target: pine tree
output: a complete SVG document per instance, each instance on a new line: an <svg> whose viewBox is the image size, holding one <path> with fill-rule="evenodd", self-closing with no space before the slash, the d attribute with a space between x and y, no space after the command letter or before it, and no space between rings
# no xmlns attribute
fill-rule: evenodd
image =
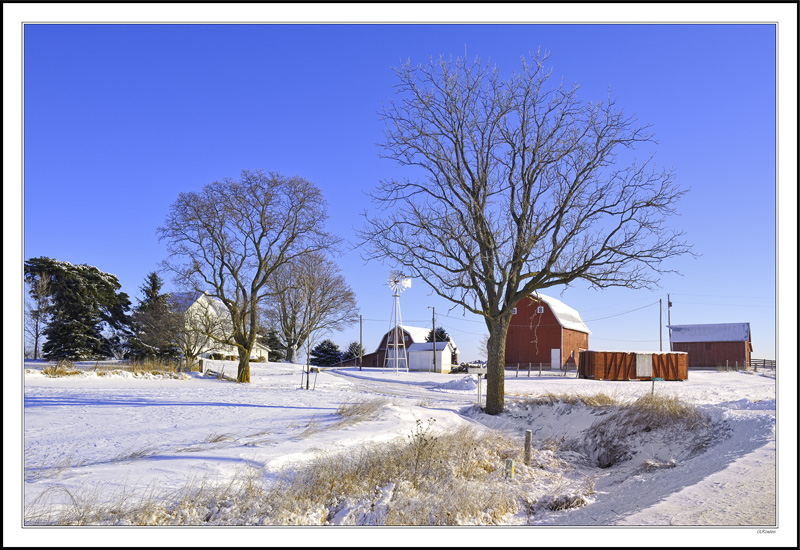
<svg viewBox="0 0 800 550"><path fill-rule="evenodd" d="M347 348L344 352L342 356L342 360L356 359L362 356L366 353L363 347L359 342L354 341L349 344Z"/></svg>
<svg viewBox="0 0 800 550"><path fill-rule="evenodd" d="M436 342L446 342L450 340L450 337L443 327L437 327L435 331L435 337ZM426 338L426 342L434 342L434 330L432 329L428 334Z"/></svg>
<svg viewBox="0 0 800 550"><path fill-rule="evenodd" d="M34 286L42 279L46 280L50 299L47 311L52 319L43 333L47 340L42 347L44 357L48 359L85 359L104 358L117 354L119 345L129 334L130 319L126 312L130 309L130 301L126 293L118 292L121 286L115 276L88 265L75 265L45 257L29 259L25 264L25 278L29 285Z"/></svg>
<svg viewBox="0 0 800 550"><path fill-rule="evenodd" d="M435 340L437 343L442 342L447 342L451 340L450 336L443 327L437 327L435 330ZM426 338L426 342L432 343L434 340L434 330L432 329L428 334ZM454 352L451 355L451 361L454 365L457 361L457 356Z"/></svg>
<svg viewBox="0 0 800 550"><path fill-rule="evenodd" d="M281 342L277 332L275 329L260 328L259 330L258 343L269 348L268 357L268 361L273 362L282 361L285 357L283 344Z"/></svg>
<svg viewBox="0 0 800 550"><path fill-rule="evenodd" d="M147 357L170 358L176 357L180 353L175 345L177 323L182 322L173 307L170 294L161 292L164 283L155 270L147 275L144 283L140 288L143 295L133 314L132 333L129 344L129 353L132 358L142 359Z"/></svg>
<svg viewBox="0 0 800 550"><path fill-rule="evenodd" d="M311 364L319 366L330 366L340 361L342 355L337 345L329 339L326 339L311 350L310 357Z"/></svg>

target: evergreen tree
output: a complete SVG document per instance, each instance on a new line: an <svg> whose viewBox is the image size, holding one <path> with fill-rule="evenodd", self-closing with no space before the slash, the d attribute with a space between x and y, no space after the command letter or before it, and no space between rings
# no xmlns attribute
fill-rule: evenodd
<svg viewBox="0 0 800 550"><path fill-rule="evenodd" d="M449 335L443 327L437 327L435 331L435 340L437 343L442 342L447 342L451 340ZM428 334L426 338L426 342L432 343L434 340L434 330L432 329ZM451 355L451 363L456 364L457 355L453 352Z"/></svg>
<svg viewBox="0 0 800 550"><path fill-rule="evenodd" d="M143 295L133 314L132 333L129 343L129 353L132 358L142 359L147 357L168 358L174 358L180 353L174 343L176 338L176 325L181 322L179 316L174 310L170 294L161 292L163 281L155 271L147 275L144 283L140 288Z"/></svg>
<svg viewBox="0 0 800 550"><path fill-rule="evenodd" d="M37 285L40 279L46 280L50 301L47 310L52 319L43 333L47 340L42 347L44 357L48 359L89 359L109 357L117 353L121 344L129 334L130 319L126 312L130 310L130 301L126 293L119 292L121 286L115 276L101 271L95 267L86 265L75 265L45 257L29 259L25 264L25 278L30 286Z"/></svg>
<svg viewBox="0 0 800 550"><path fill-rule="evenodd" d="M435 331L435 337L436 342L446 342L450 340L450 337L443 327L437 327ZM426 338L426 342L434 342L434 331L432 328L429 332Z"/></svg>
<svg viewBox="0 0 800 550"><path fill-rule="evenodd" d="M329 339L326 339L311 350L310 357L311 364L319 366L330 366L340 361L342 354L337 345Z"/></svg>
<svg viewBox="0 0 800 550"><path fill-rule="evenodd" d="M278 333L275 329L259 328L259 335L257 340L260 344L269 348L268 357L268 361L273 362L281 361L285 358L284 347L280 340Z"/></svg>
<svg viewBox="0 0 800 550"><path fill-rule="evenodd" d="M347 348L344 352L342 356L342 360L356 359L362 356L366 353L364 349L358 342L354 341L349 344Z"/></svg>

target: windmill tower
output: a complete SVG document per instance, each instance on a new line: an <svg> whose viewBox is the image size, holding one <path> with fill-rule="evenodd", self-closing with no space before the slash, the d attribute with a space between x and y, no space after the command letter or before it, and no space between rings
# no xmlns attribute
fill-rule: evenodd
<svg viewBox="0 0 800 550"><path fill-rule="evenodd" d="M407 277L399 271L392 271L389 276L388 283L393 292L392 328L389 334L390 338L387 335L387 346L384 363L384 369L391 363L394 363L395 372L398 372L399 364L402 362L406 371L408 371L408 363L405 345L405 340L401 326L401 320L399 300L400 295L403 291L411 286L411 279ZM392 346L388 345L391 338Z"/></svg>

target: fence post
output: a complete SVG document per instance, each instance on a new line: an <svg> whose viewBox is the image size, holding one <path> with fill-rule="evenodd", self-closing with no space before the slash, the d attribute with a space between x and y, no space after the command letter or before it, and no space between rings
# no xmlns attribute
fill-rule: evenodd
<svg viewBox="0 0 800 550"><path fill-rule="evenodd" d="M528 377L530 377L531 371L531 362L529 362L528 367Z"/></svg>
<svg viewBox="0 0 800 550"><path fill-rule="evenodd" d="M532 436L532 430L525 430L524 457L524 463L526 466L530 466L531 460Z"/></svg>
<svg viewBox="0 0 800 550"><path fill-rule="evenodd" d="M518 378L519 370L519 365L520 365L518 361L516 369L516 373L515 377Z"/></svg>
<svg viewBox="0 0 800 550"><path fill-rule="evenodd" d="M541 378L542 374L542 362L540 362L539 367L539 375Z"/></svg>
<svg viewBox="0 0 800 550"><path fill-rule="evenodd" d="M726 366L725 371L728 372L729 370L729 360L726 359Z"/></svg>

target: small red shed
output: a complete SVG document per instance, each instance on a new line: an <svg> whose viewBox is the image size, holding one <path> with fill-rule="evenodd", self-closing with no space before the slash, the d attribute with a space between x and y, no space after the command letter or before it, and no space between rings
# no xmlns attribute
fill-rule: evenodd
<svg viewBox="0 0 800 550"><path fill-rule="evenodd" d="M689 367L721 367L738 365L745 369L749 369L752 350L750 323L725 323L718 324L669 325L671 347L672 351L681 351L689 353Z"/></svg>
<svg viewBox="0 0 800 550"><path fill-rule="evenodd" d="M688 380L688 355L683 352L630 352L608 351L585 350L580 352L578 375L582 378L591 378L599 380L650 380L654 378L662 378L666 380Z"/></svg>
<svg viewBox="0 0 800 550"><path fill-rule="evenodd" d="M559 300L535 292L527 298L523 298L514 309L506 339L505 356L506 365L550 364L552 369L559 369L566 365L576 365L579 351L588 348L588 338L590 331L577 311Z"/></svg>

